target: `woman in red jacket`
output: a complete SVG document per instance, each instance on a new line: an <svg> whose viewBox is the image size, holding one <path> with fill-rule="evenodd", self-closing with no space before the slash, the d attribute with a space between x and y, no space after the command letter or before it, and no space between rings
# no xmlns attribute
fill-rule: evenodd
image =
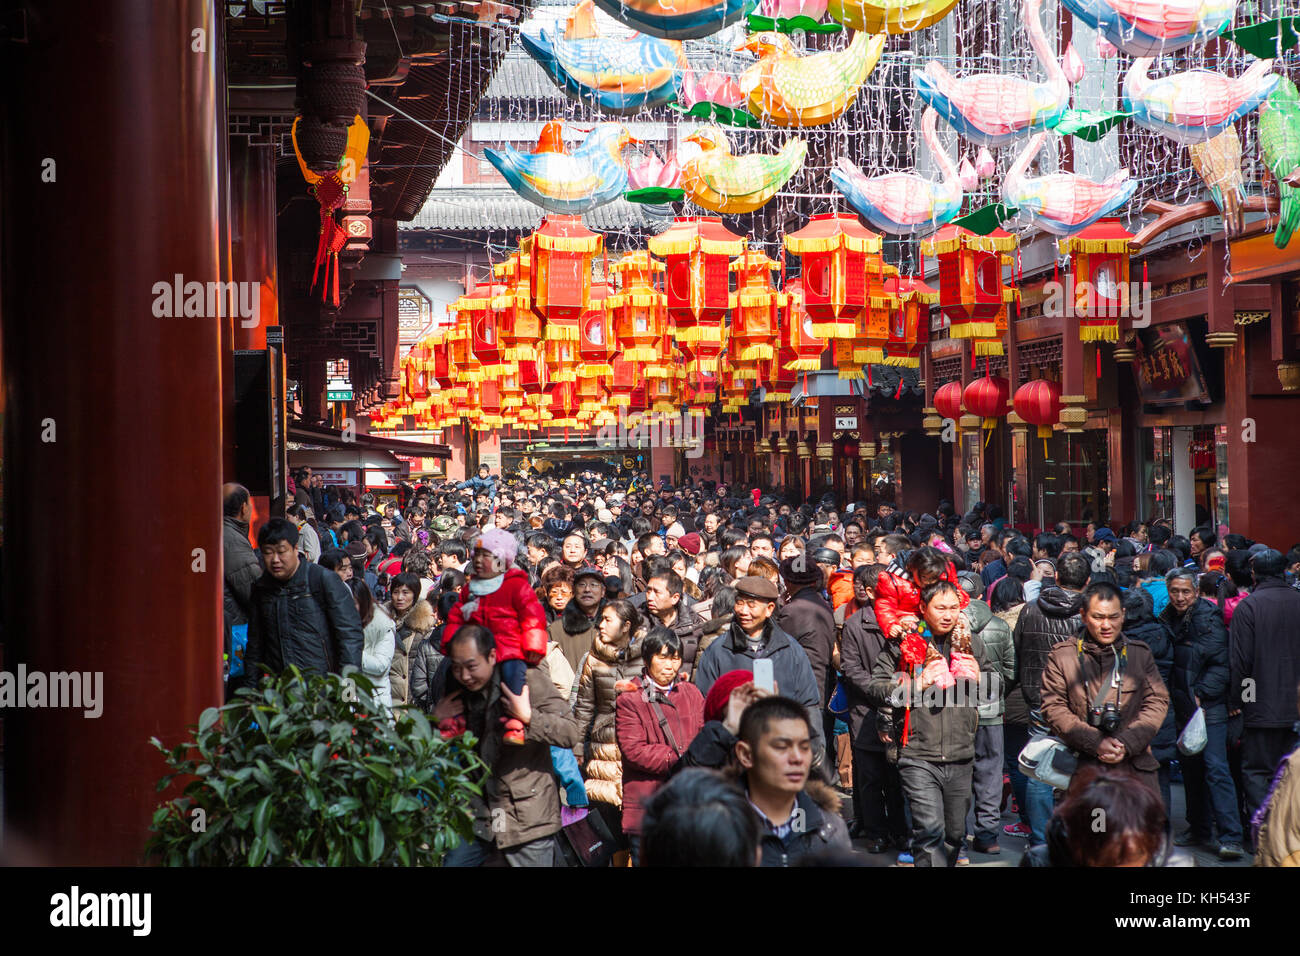
<svg viewBox="0 0 1300 956"><path fill-rule="evenodd" d="M681 638L669 628L656 626L648 632L642 643L643 673L633 680L633 690L618 696L616 706L617 740L623 763L623 830L630 837L633 866L637 865L643 805L662 783L703 726L704 698L694 684L677 678L683 661Z"/></svg>
<svg viewBox="0 0 1300 956"><path fill-rule="evenodd" d="M518 550L517 540L508 531L490 527L475 540L473 554L473 576L461 590L461 602L450 609L441 644L442 653L447 654L451 641L462 623L471 621L487 628L495 639L495 658L504 682L515 695L523 692L527 666L537 664L546 652L546 617L526 572L514 565ZM505 723L504 742L522 746L525 742L525 727L518 718L510 718Z"/></svg>

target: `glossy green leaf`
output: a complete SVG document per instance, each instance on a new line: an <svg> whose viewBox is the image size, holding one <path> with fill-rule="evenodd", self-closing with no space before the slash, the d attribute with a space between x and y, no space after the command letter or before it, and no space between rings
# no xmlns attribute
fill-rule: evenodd
<svg viewBox="0 0 1300 956"><path fill-rule="evenodd" d="M1245 51L1260 59L1272 58L1293 48L1300 42L1300 17L1289 16L1271 20L1260 21L1224 31L1224 34Z"/></svg>
<svg viewBox="0 0 1300 956"><path fill-rule="evenodd" d="M680 188L653 186L627 191L623 197L630 202L656 205L680 201L684 198L684 190Z"/></svg>
<svg viewBox="0 0 1300 956"><path fill-rule="evenodd" d="M272 795L267 795L258 804L253 814L252 821L254 833L259 837L265 836L267 825L270 817L272 802Z"/></svg>
<svg viewBox="0 0 1300 956"><path fill-rule="evenodd" d="M952 220L953 224L969 230L979 235L987 235L992 232L1004 222L1016 216L1018 212L1018 207L1010 207L1003 203L994 203L973 211L965 216Z"/></svg>
<svg viewBox="0 0 1300 956"><path fill-rule="evenodd" d="M670 106L690 118L716 122L728 126L758 129L763 126L758 119L742 108L732 108L719 104L708 102L696 102L688 110L675 103Z"/></svg>
<svg viewBox="0 0 1300 956"><path fill-rule="evenodd" d="M1052 129L1060 135L1071 135L1088 142L1097 142L1112 128L1123 119L1133 114L1127 112L1111 110L1066 110Z"/></svg>

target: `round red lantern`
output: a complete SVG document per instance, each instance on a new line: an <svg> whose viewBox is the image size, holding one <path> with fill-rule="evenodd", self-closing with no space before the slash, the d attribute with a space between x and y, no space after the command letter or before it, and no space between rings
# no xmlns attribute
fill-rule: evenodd
<svg viewBox="0 0 1300 956"><path fill-rule="evenodd" d="M983 418L982 428L989 432L997 426L997 419L1007 414L1010 409L1010 387L1007 379L993 376L986 376L969 383L963 393L963 401L969 413Z"/></svg>
<svg viewBox="0 0 1300 956"><path fill-rule="evenodd" d="M934 407L940 416L945 419L952 419L954 422L962 416L963 412L962 400L963 396L962 387L960 381L951 381L940 387L935 391L933 399Z"/></svg>
<svg viewBox="0 0 1300 956"><path fill-rule="evenodd" d="M1037 427L1037 437L1045 439L1052 437L1052 426L1059 421L1061 406L1060 398L1061 392L1059 384L1044 380L1033 380L1020 387L1015 394L1013 403L1016 414L1026 422Z"/></svg>

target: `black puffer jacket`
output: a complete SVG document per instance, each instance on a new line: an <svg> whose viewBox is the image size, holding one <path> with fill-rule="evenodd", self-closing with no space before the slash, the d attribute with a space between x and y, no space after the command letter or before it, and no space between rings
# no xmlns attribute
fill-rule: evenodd
<svg viewBox="0 0 1300 956"><path fill-rule="evenodd" d="M834 850L851 853L853 849L847 826L839 811L839 798L835 790L811 778L796 798L797 824L785 838L779 838L765 826L761 827L760 851L762 867L790 867L804 857Z"/></svg>
<svg viewBox="0 0 1300 956"><path fill-rule="evenodd" d="M288 581L282 583L266 572L252 587L252 608L246 657L246 674L255 684L259 677L259 666L278 674L290 665L295 665L307 675L339 673L345 664L361 668L364 640L363 629L350 591L336 573L301 559L298 569Z"/></svg>
<svg viewBox="0 0 1300 956"><path fill-rule="evenodd" d="M842 685L847 696L849 725L854 749L879 752L886 748L878 738L876 710L868 702L867 695L875 663L887 643L869 602L846 619L841 636L841 657Z"/></svg>
<svg viewBox="0 0 1300 956"><path fill-rule="evenodd" d="M1232 616L1231 633L1231 687L1234 701L1240 702L1246 727L1273 728L1291 727L1296 718L1297 708L1296 687L1300 680L1300 607L1300 594L1280 579L1266 579L1259 583L1253 592L1238 604ZM1248 687L1254 691L1250 694L1242 695Z"/></svg>
<svg viewBox="0 0 1300 956"><path fill-rule="evenodd" d="M1132 600L1126 599L1124 627L1122 632L1124 639L1141 641L1149 647L1161 677L1172 696L1174 657L1173 636L1167 625L1153 616L1151 599L1141 588L1133 592L1146 596L1140 608ZM1173 710L1170 706L1160 729L1150 744L1152 755L1160 762L1177 758L1176 742L1178 734Z"/></svg>
<svg viewBox="0 0 1300 956"><path fill-rule="evenodd" d="M812 668L817 687L818 698L822 704L827 703L834 686L832 659L836 631L832 608L819 589L803 588L791 597L775 616L775 624L795 639L804 650Z"/></svg>
<svg viewBox="0 0 1300 956"><path fill-rule="evenodd" d="M1227 630L1217 606L1198 597L1189 610L1180 616L1170 603L1161 613L1160 619L1168 625L1174 636L1174 667L1173 684L1169 687L1176 720L1180 729L1190 719L1197 706L1194 696L1199 697L1201 706L1207 709L1226 705L1228 698L1229 674L1229 654Z"/></svg>
<svg viewBox="0 0 1300 956"><path fill-rule="evenodd" d="M1030 712L1040 708L1042 674L1052 647L1061 641L1075 637L1082 625L1080 613L1080 593L1065 590L1057 586L1044 587L1036 601L1026 604L1019 616L1013 636L1016 664L1015 685L1007 697L1004 717L1007 723L1028 724Z"/></svg>

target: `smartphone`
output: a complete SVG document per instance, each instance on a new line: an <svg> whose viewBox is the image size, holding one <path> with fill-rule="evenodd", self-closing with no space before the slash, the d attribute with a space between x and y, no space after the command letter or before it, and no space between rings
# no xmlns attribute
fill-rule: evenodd
<svg viewBox="0 0 1300 956"><path fill-rule="evenodd" d="M774 679L773 660L761 658L755 660L753 667L754 682L757 687L770 693L774 693Z"/></svg>

